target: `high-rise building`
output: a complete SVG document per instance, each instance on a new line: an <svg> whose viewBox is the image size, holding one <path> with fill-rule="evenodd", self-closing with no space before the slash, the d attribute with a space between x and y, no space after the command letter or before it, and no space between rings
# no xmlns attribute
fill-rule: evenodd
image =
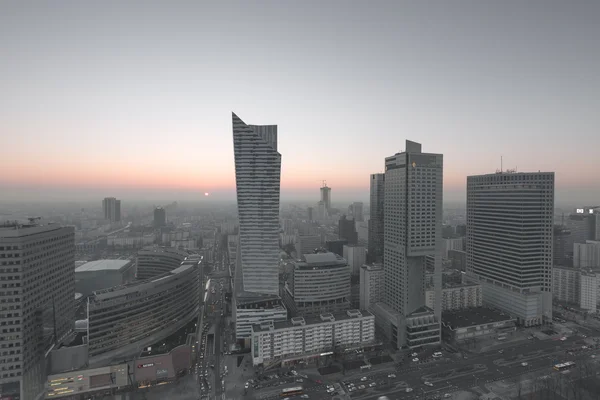
<svg viewBox="0 0 600 400"><path fill-rule="evenodd" d="M570 240L571 234L569 230L564 227L559 225L554 225L553 252L553 264L556 266L569 266L572 262L572 258L573 246L569 247L570 244L572 244L572 240Z"/></svg>
<svg viewBox="0 0 600 400"><path fill-rule="evenodd" d="M384 230L384 205L385 183L385 174L380 173L370 175L370 218L368 222L368 258L370 262L376 262L381 263L383 260L383 250L384 246L383 242Z"/></svg>
<svg viewBox="0 0 600 400"><path fill-rule="evenodd" d="M244 292L278 295L279 237L279 212L281 157L277 150L277 125L258 126L245 124L237 115L233 114L233 133L237 200L239 224L239 237L241 253L241 274L237 274L242 280Z"/></svg>
<svg viewBox="0 0 600 400"><path fill-rule="evenodd" d="M553 288L552 292L553 298L559 301L574 304L579 304L580 296L580 288L581 270L576 268L561 266L557 266L553 268L552 280L553 282Z"/></svg>
<svg viewBox="0 0 600 400"><path fill-rule="evenodd" d="M363 265L360 270L360 308L362 309L369 310L373 304L384 301L384 284L385 276L382 264L373 264L371 265Z"/></svg>
<svg viewBox="0 0 600 400"><path fill-rule="evenodd" d="M582 271L580 280L581 284L580 291L580 307L585 310L591 313L596 313L597 309L598 301L598 293L599 289L598 282L598 275L595 273Z"/></svg>
<svg viewBox="0 0 600 400"><path fill-rule="evenodd" d="M323 202L324 206L328 213L330 212L331 208L331 188L327 186L328 185L324 182L322 187L320 188L321 200L319 201Z"/></svg>
<svg viewBox="0 0 600 400"><path fill-rule="evenodd" d="M508 171L484 175L467 177L467 276L483 285L483 302L505 311L516 317L519 324L526 326L532 326L552 321L552 264L554 193L554 172L519 173Z"/></svg>
<svg viewBox="0 0 600 400"><path fill-rule="evenodd" d="M102 206L103 204L104 219L108 220L112 222L119 222L121 219L121 201L113 197L108 197L103 199Z"/></svg>
<svg viewBox="0 0 600 400"><path fill-rule="evenodd" d="M593 241L589 240L584 243L574 243L573 248L573 266L579 268L600 268L600 241Z"/></svg>
<svg viewBox="0 0 600 400"><path fill-rule="evenodd" d="M307 218L308 222L311 222L315 220L314 217L314 208L312 207L308 207L307 210Z"/></svg>
<svg viewBox="0 0 600 400"><path fill-rule="evenodd" d="M281 303L279 295L279 213L281 156L277 149L277 125L258 126L246 124L232 112L235 170L239 228L235 275L235 284L233 302L233 316L237 338L249 340L251 336L251 328L253 324L286 318L287 312Z"/></svg>
<svg viewBox="0 0 600 400"><path fill-rule="evenodd" d="M156 228L160 228L166 226L166 212L164 208L162 207L156 207L154 210L154 227Z"/></svg>
<svg viewBox="0 0 600 400"><path fill-rule="evenodd" d="M350 215L354 218L355 221L360 222L364 221L363 210L363 203L361 202L354 202L348 207L348 211Z"/></svg>
<svg viewBox="0 0 600 400"><path fill-rule="evenodd" d="M360 274L360 269L366 262L366 251L365 247L356 245L343 245L343 256L348 263L348 265L351 275L358 277Z"/></svg>
<svg viewBox="0 0 600 400"><path fill-rule="evenodd" d="M346 217L346 215L342 215L339 220L338 231L339 229L339 239L348 241L348 244L354 245L358 244L358 234L356 228L355 221Z"/></svg>
<svg viewBox="0 0 600 400"><path fill-rule="evenodd" d="M310 254L314 252L322 247L322 241L320 235L296 235L296 254L297 258L301 258L303 254Z"/></svg>
<svg viewBox="0 0 600 400"><path fill-rule="evenodd" d="M2 282L0 318L2 325L0 364L0 393L7 398L19 398L18 393L21 399L34 399L43 391L46 378L46 367L45 353L55 344L66 336L74 327L74 311L75 283L74 260L75 248L73 228L56 225L39 226L34 224L26 225L6 225L0 225L0 278Z"/></svg>
<svg viewBox="0 0 600 400"><path fill-rule="evenodd" d="M399 348L406 345L411 348L439 343L441 339L440 331L441 311L441 242L443 187L443 156L439 154L423 153L420 144L406 140L406 152L398 153L385 159L384 237L384 254L385 296L384 301L373 308L381 330L391 339L392 344ZM425 273L428 255L433 260L434 270L434 287L436 291L436 298L434 310L426 307L425 294Z"/></svg>

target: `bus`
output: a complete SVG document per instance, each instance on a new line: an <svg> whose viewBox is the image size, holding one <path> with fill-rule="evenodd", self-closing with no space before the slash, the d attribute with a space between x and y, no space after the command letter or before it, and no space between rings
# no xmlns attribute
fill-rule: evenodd
<svg viewBox="0 0 600 400"><path fill-rule="evenodd" d="M559 371L563 371L568 370L574 367L575 367L575 362L571 361L568 361L568 362L557 364L554 366L554 370Z"/></svg>
<svg viewBox="0 0 600 400"><path fill-rule="evenodd" d="M290 396L299 395L303 394L303 387L301 386L297 386L299 387L295 387L284 389L283 389L281 393L281 397L286 397Z"/></svg>

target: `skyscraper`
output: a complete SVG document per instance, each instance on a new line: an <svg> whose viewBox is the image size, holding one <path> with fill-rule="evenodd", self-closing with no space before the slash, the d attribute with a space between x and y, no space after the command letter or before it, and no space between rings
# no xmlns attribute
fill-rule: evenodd
<svg viewBox="0 0 600 400"><path fill-rule="evenodd" d="M103 204L104 219L108 220L112 222L119 222L121 219L121 201L113 197L108 197L103 199L102 206Z"/></svg>
<svg viewBox="0 0 600 400"><path fill-rule="evenodd" d="M368 242L368 258L370 262L376 262L381 263L383 259L384 213L385 176L383 173L378 173L370 175L370 218L368 224L369 233Z"/></svg>
<svg viewBox="0 0 600 400"><path fill-rule="evenodd" d="M327 186L328 185L324 182L322 187L320 189L321 196L321 200L323 203L327 212L330 212L331 208L331 188Z"/></svg>
<svg viewBox="0 0 600 400"><path fill-rule="evenodd" d="M354 219L348 219L345 215L341 215L343 216L339 219L338 226L338 235L341 240L347 240L349 244L354 245L358 244L358 234L356 230L356 227Z"/></svg>
<svg viewBox="0 0 600 400"><path fill-rule="evenodd" d="M554 172L517 173L508 171L476 176L468 176L467 181L467 233L466 237L467 275L472 280L479 281L482 285L484 302L506 311L515 316L520 324L526 326L533 326L552 320L552 292L554 185Z"/></svg>
<svg viewBox="0 0 600 400"><path fill-rule="evenodd" d="M162 207L156 207L154 210L154 228L158 228L166 226L166 212L164 208Z"/></svg>
<svg viewBox="0 0 600 400"><path fill-rule="evenodd" d="M374 312L384 328L384 332L397 347L406 346L413 348L440 342L441 294L441 239L443 192L443 158L441 154L422 153L420 144L406 140L406 151L386 158L385 163L384 229L384 257L385 291L383 305L379 302L374 308ZM425 307L425 270L428 256L434 265L434 286L437 294L434 310Z"/></svg>
<svg viewBox="0 0 600 400"><path fill-rule="evenodd" d="M239 229L239 245L241 253L241 271L242 285L244 291L262 294L278 294L279 240L279 213L281 156L277 149L277 125L258 126L245 124L237 115L233 114L233 129L234 151Z"/></svg>
<svg viewBox="0 0 600 400"><path fill-rule="evenodd" d="M0 225L0 278L2 282L2 307L0 311L0 318L2 322L2 351L0 355L0 393L8 398L18 398L10 393L18 390L21 399L34 399L43 390L46 377L45 363L45 353L74 328L74 309L75 283L74 260L75 248L73 228L56 225L40 226L33 224L27 225Z"/></svg>
<svg viewBox="0 0 600 400"><path fill-rule="evenodd" d="M354 220L358 222L362 222L364 220L363 213L363 203L361 202L354 202L349 206L348 210L349 214L353 216Z"/></svg>

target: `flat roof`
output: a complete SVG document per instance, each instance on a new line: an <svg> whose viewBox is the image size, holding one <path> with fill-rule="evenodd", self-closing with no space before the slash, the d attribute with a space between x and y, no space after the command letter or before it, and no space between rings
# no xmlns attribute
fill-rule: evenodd
<svg viewBox="0 0 600 400"><path fill-rule="evenodd" d="M462 310L452 311L446 311L442 313L442 320L444 324L451 327L452 329L468 327L492 323L514 320L509 314L485 307L477 307Z"/></svg>
<svg viewBox="0 0 600 400"><path fill-rule="evenodd" d="M81 272L87 272L105 270L120 270L132 263L132 260L110 260L107 259L103 260L90 261L76 268L75 271L76 273Z"/></svg>
<svg viewBox="0 0 600 400"><path fill-rule="evenodd" d="M66 228L59 224L52 224L39 226L37 225L28 225L12 225L8 226L4 225L0 225L0 238L16 238L28 236L61 229Z"/></svg>
<svg viewBox="0 0 600 400"><path fill-rule="evenodd" d="M333 322L359 319L365 317L373 317L373 314L366 310L359 310L353 309L347 311L332 313L326 313L321 315L326 319L321 319L321 316L300 316L284 321L276 321L272 323L275 330L276 329L282 329L294 327L305 326L320 324L335 321ZM270 327L263 328L260 324L254 324L252 328L254 332L269 331ZM306 322L302 325L294 324L293 321L298 321L302 318Z"/></svg>
<svg viewBox="0 0 600 400"><path fill-rule="evenodd" d="M307 266L313 267L316 266L328 266L347 265L346 260L342 257L334 253L330 252L321 252L323 253L305 254L302 255L302 259L295 264L300 267Z"/></svg>

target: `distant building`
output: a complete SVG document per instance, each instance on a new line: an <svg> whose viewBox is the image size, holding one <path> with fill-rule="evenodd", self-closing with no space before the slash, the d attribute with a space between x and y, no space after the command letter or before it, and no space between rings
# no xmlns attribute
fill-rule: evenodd
<svg viewBox="0 0 600 400"><path fill-rule="evenodd" d="M293 270L284 286L284 299L288 308L293 316L301 315L308 316L328 312L337 312L347 310L350 304L350 271L346 262L343 258L331 252L302 255L301 260L293 262Z"/></svg>
<svg viewBox="0 0 600 400"><path fill-rule="evenodd" d="M448 252L451 250L465 251L464 241L464 237L458 238L446 238L442 239L442 256L445 260L449 258Z"/></svg>
<svg viewBox="0 0 600 400"><path fill-rule="evenodd" d="M321 197L320 201L324 204L325 208L328 213L331 211L331 188L329 187L324 183L320 190Z"/></svg>
<svg viewBox="0 0 600 400"><path fill-rule="evenodd" d="M296 250L296 257L301 258L303 254L307 254L314 253L318 249L322 248L321 239L321 235L296 235L296 245L295 243Z"/></svg>
<svg viewBox="0 0 600 400"><path fill-rule="evenodd" d="M75 261L74 228L57 225L40 226L35 224L24 225L4 224L0 226L0 279L2 283L2 291L0 296L2 300L1 312L2 330L0 360L2 366L0 376L0 386L2 398L36 399L44 390L46 361L45 354L57 342L63 339L74 328L75 286L73 269Z"/></svg>
<svg viewBox="0 0 600 400"><path fill-rule="evenodd" d="M363 210L363 203L361 202L354 202L349 206L348 211L355 221L360 222L364 221Z"/></svg>
<svg viewBox="0 0 600 400"><path fill-rule="evenodd" d="M315 220L314 215L314 208L312 207L308 207L307 210L307 219L310 223L311 222Z"/></svg>
<svg viewBox="0 0 600 400"><path fill-rule="evenodd" d="M480 284L446 284L442 290L442 298L441 303L442 307L442 311L448 311L465 309L470 308L483 307L482 289ZM435 291L429 288L426 292L426 302L428 307L433 308L435 303Z"/></svg>
<svg viewBox="0 0 600 400"><path fill-rule="evenodd" d="M505 311L516 317L519 324L526 326L533 326L552 321L552 264L554 193L554 172L517 173L509 171L476 176L467 177L467 243L466 247L467 259L467 275L470 279L482 284L484 303ZM517 246L519 251L515 252Z"/></svg>
<svg viewBox="0 0 600 400"><path fill-rule="evenodd" d="M252 353L253 365L269 366L277 362L281 362L283 366L303 360L308 363L312 363L321 358L326 358L336 353L341 353L348 348L361 348L366 345L373 344L375 340L375 327L373 315L364 310L349 310L341 313L328 313L313 317L295 317L288 321L274 322L266 322L252 326L252 337L253 349Z"/></svg>
<svg viewBox="0 0 600 400"><path fill-rule="evenodd" d="M349 244L347 240L334 240L330 241L327 241L325 246L328 251L343 257L344 252L343 251L344 245L345 245Z"/></svg>
<svg viewBox="0 0 600 400"><path fill-rule="evenodd" d="M119 286L134 281L136 276L136 263L132 260L97 260L88 262L80 266L75 269L75 287L76 291L86 297L92 294L94 291Z"/></svg>
<svg viewBox="0 0 600 400"><path fill-rule="evenodd" d="M368 310L376 303L383 301L385 275L381 264L373 264L371 265L363 265L360 270L360 308Z"/></svg>
<svg viewBox="0 0 600 400"><path fill-rule="evenodd" d="M553 264L556 266L570 266L572 263L572 255L573 249L571 237L571 231L562 226L556 225L554 226L553 249Z"/></svg>
<svg viewBox="0 0 600 400"><path fill-rule="evenodd" d="M465 251L457 250L448 250L448 258L451 262L451 268L461 271L465 271L466 269L466 253Z"/></svg>
<svg viewBox="0 0 600 400"><path fill-rule="evenodd" d="M464 237L466 236L467 228L465 224L461 224L456 226L455 231L456 235L460 237Z"/></svg>
<svg viewBox="0 0 600 400"><path fill-rule="evenodd" d="M593 241L589 240L584 243L574 243L573 254L573 266L577 268L600 268L600 241Z"/></svg>
<svg viewBox="0 0 600 400"><path fill-rule="evenodd" d="M112 222L117 222L121 221L121 201L113 197L104 198L102 203L104 215L104 219L108 220Z"/></svg>
<svg viewBox="0 0 600 400"><path fill-rule="evenodd" d="M164 208L162 207L156 207L154 210L154 227L156 228L160 228L166 226L166 212Z"/></svg>
<svg viewBox="0 0 600 400"><path fill-rule="evenodd" d="M589 208L583 208L575 211L576 213L569 215L565 222L565 228L571 232L570 241L568 248L570 249L574 243L586 243L586 241L595 239L596 231L596 215L593 213L589 213ZM576 211L582 211L580 213Z"/></svg>
<svg viewBox="0 0 600 400"><path fill-rule="evenodd" d="M384 205L385 183L385 174L379 173L370 175L370 218L368 222L369 235L368 240L368 258L370 262L383 263L384 243Z"/></svg>
<svg viewBox="0 0 600 400"><path fill-rule="evenodd" d="M579 304L580 300L580 276L581 270L575 268L562 266L557 266L553 268L553 291L552 289L553 298L559 301L574 304Z"/></svg>
<svg viewBox="0 0 600 400"><path fill-rule="evenodd" d="M347 219L346 215L342 215L339 221L339 236L340 240L347 240L349 245L354 245L358 244L358 234L356 230L355 221L352 219Z"/></svg>
<svg viewBox="0 0 600 400"><path fill-rule="evenodd" d="M360 276L360 269L366 262L366 251L365 247L361 246L353 245L344 245L343 250L343 256L346 260L350 271L353 276Z"/></svg>

